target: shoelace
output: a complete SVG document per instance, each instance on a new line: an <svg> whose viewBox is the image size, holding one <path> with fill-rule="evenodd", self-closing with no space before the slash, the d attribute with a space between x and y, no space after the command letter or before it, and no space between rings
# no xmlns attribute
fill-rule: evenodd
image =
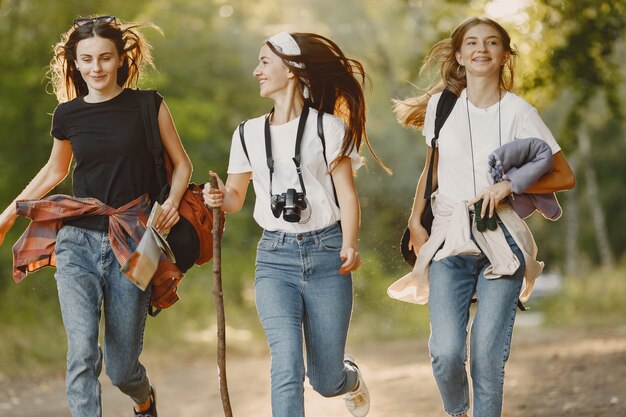
<svg viewBox="0 0 626 417"><path fill-rule="evenodd" d="M365 400L360 388L355 391L348 393L347 397L346 398L346 405L353 409L358 407L361 404L365 402Z"/></svg>
<svg viewBox="0 0 626 417"><path fill-rule="evenodd" d="M351 398L347 399L346 404L348 408L353 409L357 408L364 402L362 398L363 397L359 395L357 398Z"/></svg>

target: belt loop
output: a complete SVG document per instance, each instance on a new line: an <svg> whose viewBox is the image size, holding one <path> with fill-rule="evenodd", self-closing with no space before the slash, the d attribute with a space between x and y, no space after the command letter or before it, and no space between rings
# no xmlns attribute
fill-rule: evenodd
<svg viewBox="0 0 626 417"><path fill-rule="evenodd" d="M319 235L317 230L313 231L311 233L315 244L317 245L321 242L320 241Z"/></svg>

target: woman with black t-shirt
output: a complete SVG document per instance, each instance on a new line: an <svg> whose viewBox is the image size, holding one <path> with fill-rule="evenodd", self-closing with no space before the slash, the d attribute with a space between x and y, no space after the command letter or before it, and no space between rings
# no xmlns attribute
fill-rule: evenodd
<svg viewBox="0 0 626 417"><path fill-rule="evenodd" d="M54 112L51 134L54 138L50 159L24 190L0 216L0 244L20 213L35 219L42 202L53 207L35 220L49 220L27 235L22 252L35 253L38 263L31 256L21 272L16 264L15 278L46 265L56 265L56 278L61 309L68 340L67 367L67 394L72 417L102 416L99 377L104 356L107 374L112 383L133 400L135 416L157 417L155 396L144 367L139 361L150 294L139 289L120 270L120 260L134 249L149 208L149 195L155 191L153 159L148 150L138 91L130 89L136 87L142 67L152 64L149 46L137 30L141 25L120 23L113 15L77 19L55 48L55 55L51 63L52 84L60 104ZM159 102L158 121L164 148L174 165L170 195L163 203L163 212L156 221L156 229L167 230L179 222L178 206L191 175L191 163L181 143L166 105ZM76 160L73 175L73 196L54 196L39 200L67 176L72 158ZM98 344L99 323L102 309L105 317L104 355ZM47 238L52 244L37 253L38 243Z"/></svg>

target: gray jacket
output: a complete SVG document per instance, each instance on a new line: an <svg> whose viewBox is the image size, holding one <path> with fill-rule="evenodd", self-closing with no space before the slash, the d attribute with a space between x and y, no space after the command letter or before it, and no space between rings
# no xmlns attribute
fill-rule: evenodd
<svg viewBox="0 0 626 417"><path fill-rule="evenodd" d="M518 139L503 145L490 154L488 158L489 172L495 183L505 180L509 180L513 191L511 198L511 206L521 218L527 218L537 209L547 219L556 220L561 216L562 210L554 193L536 194L524 193L527 189L533 185L545 174L551 171L554 163L551 149L547 143L537 138L528 138L524 139Z"/></svg>

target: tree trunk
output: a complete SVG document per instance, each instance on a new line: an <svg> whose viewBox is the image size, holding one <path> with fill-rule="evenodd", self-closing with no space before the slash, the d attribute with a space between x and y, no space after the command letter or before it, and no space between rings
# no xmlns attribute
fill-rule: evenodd
<svg viewBox="0 0 626 417"><path fill-rule="evenodd" d="M581 157L581 163L584 173L584 177L586 185L586 192L596 236L599 251L602 264L602 266L608 268L613 267L614 263L613 255L608 236L608 232L601 202L598 184L594 167L592 161L592 152L591 141L587 130L582 128L579 138Z"/></svg>
<svg viewBox="0 0 626 417"><path fill-rule="evenodd" d="M565 236L565 268L567 276L574 276L578 275L578 246L579 224L578 193L576 187L566 193L565 210L565 221L566 225ZM578 166L578 160L580 156L580 151L576 151L569 159L570 166L575 174Z"/></svg>

